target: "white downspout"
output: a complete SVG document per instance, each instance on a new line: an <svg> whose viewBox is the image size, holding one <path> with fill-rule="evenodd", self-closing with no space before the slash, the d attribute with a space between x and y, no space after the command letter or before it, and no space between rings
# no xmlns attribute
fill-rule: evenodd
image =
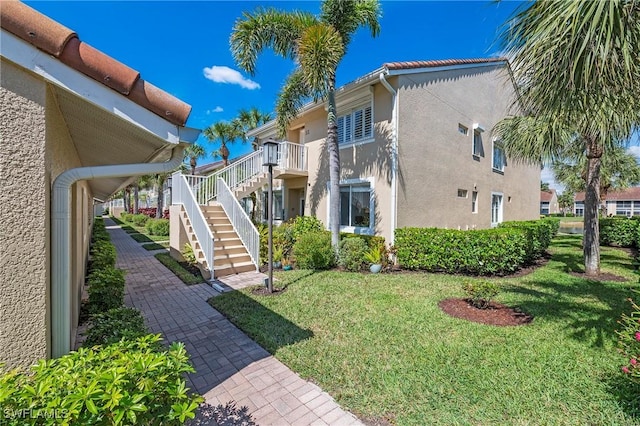
<svg viewBox="0 0 640 426"><path fill-rule="evenodd" d="M386 73L382 71L379 75L379 79L382 84L389 92L392 96L393 105L392 108L391 157L391 237L390 244L394 245L395 231L397 224L397 174L398 160L397 156L398 148L398 96L397 92L389 83L385 77Z"/></svg>
<svg viewBox="0 0 640 426"><path fill-rule="evenodd" d="M59 175L54 181L52 199L51 252L51 357L56 358L66 354L71 351L71 334L70 302L71 292L71 248L70 244L71 234L70 230L71 224L71 186L78 181L85 180L134 176L169 172L179 166L183 160L183 152L186 145L180 144L172 149L172 157L168 162L119 165L110 165L90 167L82 167L68 170Z"/></svg>

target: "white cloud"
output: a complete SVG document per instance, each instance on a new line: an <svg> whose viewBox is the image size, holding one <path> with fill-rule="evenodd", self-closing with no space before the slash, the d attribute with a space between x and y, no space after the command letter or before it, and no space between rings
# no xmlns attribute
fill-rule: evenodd
<svg viewBox="0 0 640 426"><path fill-rule="evenodd" d="M232 84L236 84L246 89L252 90L261 88L259 84L242 76L240 72L225 66L215 66L209 67L205 67L203 70L204 77L217 83Z"/></svg>
<svg viewBox="0 0 640 426"><path fill-rule="evenodd" d="M222 112L225 110L220 106L216 106L214 109L206 111L206 115L210 115L212 113L217 113Z"/></svg>

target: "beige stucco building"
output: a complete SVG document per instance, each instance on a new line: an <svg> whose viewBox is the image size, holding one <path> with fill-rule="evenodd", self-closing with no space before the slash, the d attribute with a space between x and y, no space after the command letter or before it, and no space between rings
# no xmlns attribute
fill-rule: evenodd
<svg viewBox="0 0 640 426"><path fill-rule="evenodd" d="M0 65L0 168L3 178L3 189L0 193L0 282L0 362L10 366L29 365L42 358L59 356L71 350L75 335L93 221L93 201L105 199L137 174L167 171L182 161L183 142L194 141L199 132L184 127L191 107L141 79L139 73L79 40L74 32L19 2L5 1L1 6Z"/></svg>
<svg viewBox="0 0 640 426"><path fill-rule="evenodd" d="M499 140L492 133L493 126L502 118L518 112L514 109L515 93L507 62L501 58L464 60L403 62L390 63L337 90L338 126L341 168L341 230L347 232L382 235L391 243L395 229L401 227L435 227L466 230L491 227L502 221L536 219L539 214L539 197L540 167L512 163L505 155ZM285 220L302 214L317 216L328 226L328 157L326 145L326 112L324 104L309 104L291 125L285 140L305 145L308 176L297 176L281 179L276 192L276 217ZM276 123L272 122L250 132L250 136L263 140L276 136Z"/></svg>

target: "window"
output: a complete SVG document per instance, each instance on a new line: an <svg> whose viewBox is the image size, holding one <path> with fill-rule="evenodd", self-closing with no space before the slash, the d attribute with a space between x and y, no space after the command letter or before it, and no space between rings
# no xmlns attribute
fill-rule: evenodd
<svg viewBox="0 0 640 426"><path fill-rule="evenodd" d="M457 196L460 198L467 198L467 193L469 192L465 189L458 189L457 192Z"/></svg>
<svg viewBox="0 0 640 426"><path fill-rule="evenodd" d="M503 221L503 194L492 193L491 214L491 226L494 227Z"/></svg>
<svg viewBox="0 0 640 426"><path fill-rule="evenodd" d="M472 194L472 213L477 213L478 211L478 207L477 203L478 193L477 191L473 191Z"/></svg>
<svg viewBox="0 0 640 426"><path fill-rule="evenodd" d="M362 141L373 137L373 113L371 104L353 109L350 113L337 117L338 137L339 144L344 144Z"/></svg>
<svg viewBox="0 0 640 426"><path fill-rule="evenodd" d="M544 215L548 215L549 213L549 202L540 202L540 214Z"/></svg>
<svg viewBox="0 0 640 426"><path fill-rule="evenodd" d="M584 216L584 202L575 202L575 215L580 217Z"/></svg>
<svg viewBox="0 0 640 426"><path fill-rule="evenodd" d="M282 190L273 190L273 220L284 220L283 197ZM268 220L268 193L266 190L263 194L263 218L265 221Z"/></svg>
<svg viewBox="0 0 640 426"><path fill-rule="evenodd" d="M373 209L372 205L371 188L369 183L357 183L359 184L340 185L341 218L340 225L346 227L351 227L370 228L372 224L372 217Z"/></svg>
<svg viewBox="0 0 640 426"><path fill-rule="evenodd" d="M468 128L461 124L459 124L458 127L458 132L465 136L469 135L468 134Z"/></svg>
<svg viewBox="0 0 640 426"><path fill-rule="evenodd" d="M617 201L616 204L616 215L628 216L629 217L633 215L633 202L631 201Z"/></svg>
<svg viewBox="0 0 640 426"><path fill-rule="evenodd" d="M504 172L505 164L506 164L503 144L499 141L493 141L493 155L492 166L494 171L500 172Z"/></svg>
<svg viewBox="0 0 640 426"><path fill-rule="evenodd" d="M479 157L482 155L482 132L478 129L474 129L473 136L473 155Z"/></svg>

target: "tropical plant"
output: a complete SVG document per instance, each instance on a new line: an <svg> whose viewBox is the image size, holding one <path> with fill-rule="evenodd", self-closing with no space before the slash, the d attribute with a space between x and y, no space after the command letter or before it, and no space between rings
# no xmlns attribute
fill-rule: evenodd
<svg viewBox="0 0 640 426"><path fill-rule="evenodd" d="M487 309L490 305L492 299L499 294L500 290L497 284L493 282L484 280L468 280L463 283L463 290L467 295L472 305L479 309Z"/></svg>
<svg viewBox="0 0 640 426"><path fill-rule="evenodd" d="M365 261L371 264L383 264L383 258L385 255L385 248L382 244L382 246L376 246L372 247L367 251L363 255Z"/></svg>
<svg viewBox="0 0 640 426"><path fill-rule="evenodd" d="M195 170L197 166L197 161L202 158L206 157L206 151L202 145L194 143L187 147L184 151L184 155L185 161L188 157L191 170L191 175L195 175Z"/></svg>
<svg viewBox="0 0 640 426"><path fill-rule="evenodd" d="M574 198L574 193L569 191L565 189L565 190L562 194L558 195L558 203L560 208L565 215L566 215L567 211L571 212L572 206L573 208Z"/></svg>
<svg viewBox="0 0 640 426"><path fill-rule="evenodd" d="M220 121L213 124L204 130L203 134L210 142L219 144L218 149L213 152L213 155L221 157L225 168L230 163L228 161L230 153L227 145L234 143L237 139L241 137L241 133L237 125L230 122Z"/></svg>
<svg viewBox="0 0 640 426"><path fill-rule="evenodd" d="M271 115L268 113L260 111L257 107L252 107L249 109L241 109L238 111L238 115L233 121L239 131L241 137L243 142L247 142L248 138L247 134L250 130L254 129L271 120ZM257 145L253 147L257 150Z"/></svg>
<svg viewBox="0 0 640 426"><path fill-rule="evenodd" d="M361 27L367 27L374 38L380 31L379 21L381 13L379 0L323 0L319 17L303 11L284 12L273 9L258 8L254 13L246 13L236 22L230 40L232 53L237 64L251 75L255 75L257 58L264 49L272 49L277 55L294 60L296 67L284 83L276 103L277 125L281 136L285 136L288 125L297 115L305 101L309 98L327 100L327 134L326 143L329 155L330 195L330 217L332 245L337 252L339 242L340 208L339 188L340 170L335 93L336 85L336 70L356 30Z"/></svg>
<svg viewBox="0 0 640 426"><path fill-rule="evenodd" d="M640 384L640 306L630 299L632 307L632 311L629 315L623 314L621 320L617 321L621 327L617 332L619 339L619 351L625 359L625 365L622 366L622 372L631 380Z"/></svg>
<svg viewBox="0 0 640 426"><path fill-rule="evenodd" d="M361 238L356 236L343 239L340 243L340 247L338 253L338 257L337 261L338 265L349 271L356 272L361 270L363 265L363 258L367 248L365 241Z"/></svg>
<svg viewBox="0 0 640 426"><path fill-rule="evenodd" d="M635 185L640 184L640 166L636 157L627 151L621 146L614 145L603 155L600 170L600 182L599 187L601 199L606 199L608 193L612 190L624 189ZM582 192L586 190L587 158L582 147L572 146L573 152L568 152L565 158L558 159L551 164L556 180L564 186L566 190L573 192Z"/></svg>
<svg viewBox="0 0 640 426"><path fill-rule="evenodd" d="M512 59L513 76L519 87L518 101L523 116L505 118L493 129L503 141L507 155L513 160L536 164L553 162L564 155L570 147L581 151L587 159L584 222L584 261L586 274L599 274L600 262L598 219L602 158L611 149L628 139L639 123L640 63L637 56L640 49L640 6L634 0L613 0L605 2L571 1L557 2L537 1L520 7L506 24L501 36L506 56Z"/></svg>
<svg viewBox="0 0 640 426"><path fill-rule="evenodd" d="M545 182L541 181L540 184L540 190L545 192L549 192L550 191L550 187L548 182Z"/></svg>

